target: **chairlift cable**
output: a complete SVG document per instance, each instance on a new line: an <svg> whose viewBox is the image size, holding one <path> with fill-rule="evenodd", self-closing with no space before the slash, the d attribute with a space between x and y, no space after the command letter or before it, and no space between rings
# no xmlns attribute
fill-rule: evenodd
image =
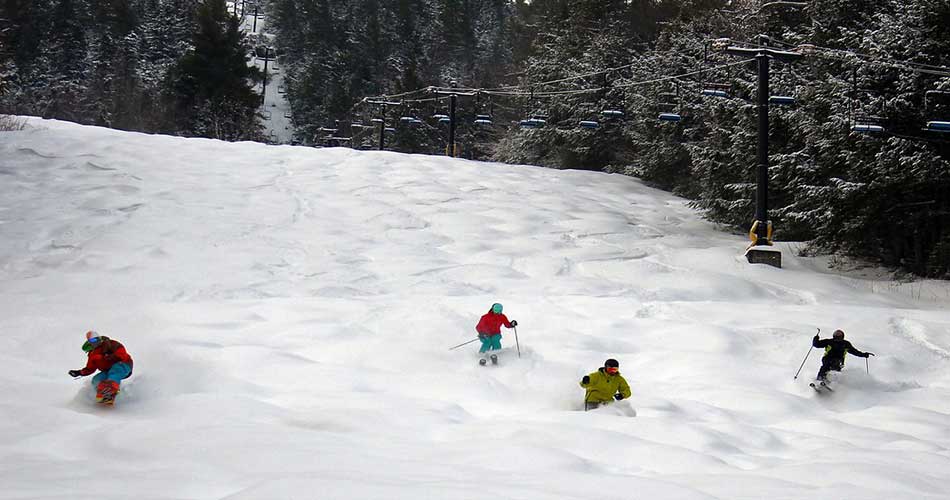
<svg viewBox="0 0 950 500"><path fill-rule="evenodd" d="M654 79L636 82L627 83L614 86L618 88L622 88L645 85L667 81L675 80L681 78L694 75L725 68L746 64L754 61L754 59L749 59L712 67L704 68L697 70L677 75L662 77Z"/></svg>
<svg viewBox="0 0 950 500"><path fill-rule="evenodd" d="M770 40L774 41L787 47L801 47L805 45L818 51L815 55L827 57L834 57L840 60L851 57L864 58L866 63L878 64L918 72L933 74L939 76L950 76L950 69L946 66L941 66L896 59L862 53L851 50L837 49L811 44L793 44L770 36ZM755 47L761 47L763 46L748 42L737 42Z"/></svg>
<svg viewBox="0 0 950 500"><path fill-rule="evenodd" d="M709 67L676 75L641 81L630 82L619 84L615 84L610 88L625 88L646 85L674 80L703 73L754 62L754 59L748 59L716 66ZM549 97L565 95L572 95L586 93L599 92L605 90L605 86L593 88L561 91L539 92L533 92L534 97ZM484 93L491 95L509 96L516 97L531 96L532 92L515 92L487 91L483 90Z"/></svg>
<svg viewBox="0 0 950 500"><path fill-rule="evenodd" d="M403 97L428 91L432 87L427 87L425 88L417 89L397 94L386 94L375 96L370 97L366 97L362 100L379 99L386 100L390 99Z"/></svg>
<svg viewBox="0 0 950 500"><path fill-rule="evenodd" d="M552 81L487 89L431 86L399 94L389 94L364 98L363 102L370 99L388 99L428 92L483 93L489 95L516 97L528 96L532 94L531 90L526 91L517 89L532 89L542 85L547 85L584 78L631 67L635 64L630 64L623 66L610 68L596 72ZM630 82L613 85L609 88L624 88L661 82L745 64L754 60L750 59L716 66L709 67L681 74L643 81ZM533 95L540 98L593 93L608 90L607 86L581 89L542 92L534 91ZM406 101L419 102L432 102L429 100L414 99ZM445 97L438 97L431 100L442 99Z"/></svg>
<svg viewBox="0 0 950 500"><path fill-rule="evenodd" d="M622 66L609 68L598 71L580 75L577 75L560 79L537 83L532 84L532 86L543 86L575 80L608 73L612 71L616 71L632 67L637 63L633 63ZM524 88L524 85L514 85L512 86L508 86L496 88L482 89L482 91L503 91L515 89Z"/></svg>

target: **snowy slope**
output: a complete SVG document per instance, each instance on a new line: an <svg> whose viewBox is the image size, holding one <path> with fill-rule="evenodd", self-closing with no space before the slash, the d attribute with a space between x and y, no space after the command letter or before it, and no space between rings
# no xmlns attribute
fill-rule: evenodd
<svg viewBox="0 0 950 500"><path fill-rule="evenodd" d="M6 344L0 355L7 394L0 404L0 498L335 499L901 499L949 498L950 324L946 284L931 282L927 298L822 272L820 266L784 247L785 269L748 265L741 256L744 240L701 221L684 201L622 176L343 149L315 149L134 134L32 119L30 131L0 133L0 323ZM83 332L92 327L125 343L137 364L114 409L95 406L87 380L73 382L65 371L84 365ZM849 358L836 393L824 398L806 386L818 368L820 353L812 352L798 381L792 379L817 329L843 328L859 349L876 352L867 375L864 359ZM518 322L522 356L508 348L499 367L477 367L473 344L450 352L448 347L473 338L473 325L495 300ZM584 413L577 381L609 357L617 357L634 393L630 404Z"/></svg>

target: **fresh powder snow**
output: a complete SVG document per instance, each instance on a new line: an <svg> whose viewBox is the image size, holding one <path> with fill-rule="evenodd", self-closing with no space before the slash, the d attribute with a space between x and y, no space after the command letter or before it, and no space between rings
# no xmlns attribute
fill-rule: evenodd
<svg viewBox="0 0 950 500"><path fill-rule="evenodd" d="M743 236L705 222L683 200L621 175L493 164L426 156L225 142L122 132L30 118L25 131L0 133L0 324L4 338L0 430L0 499L560 499L946 499L950 477L949 289L942 281L904 286L828 272L821 259L797 258L794 245L782 244L784 270L745 262ZM65 372L85 366L84 331L92 329L124 343L136 363L113 408L96 405L89 377L74 381ZM819 327L824 338L840 327L858 349L876 353L869 361L849 356L832 395L810 389L822 352L808 350ZM579 379L613 357L634 391L631 400L584 413ZM513 330L505 330L499 366L478 366L477 343L448 350L475 337L474 325L495 301L519 324L520 359ZM792 378L807 353L799 379Z"/></svg>

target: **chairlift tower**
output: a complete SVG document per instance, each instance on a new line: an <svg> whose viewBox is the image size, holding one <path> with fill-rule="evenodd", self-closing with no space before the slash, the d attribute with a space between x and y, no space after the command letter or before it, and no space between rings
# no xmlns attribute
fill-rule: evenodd
<svg viewBox="0 0 950 500"><path fill-rule="evenodd" d="M268 75L268 64L270 60L275 59L271 57L271 47L265 44L264 49L264 58L263 56L264 63L262 85L261 100L261 104L262 108L265 104L266 96L266 90ZM275 55L276 57L276 50Z"/></svg>
<svg viewBox="0 0 950 500"><path fill-rule="evenodd" d="M435 95L448 95L450 100L448 123L449 124L448 139L446 147L446 155L450 157L458 157L458 151L455 143L457 119L456 118L457 100L459 96L477 96L476 92L464 92L457 90L458 84L455 80L450 82L451 90L432 90ZM442 118L438 119L441 123Z"/></svg>
<svg viewBox="0 0 950 500"><path fill-rule="evenodd" d="M723 51L730 54L743 57L753 56L757 63L758 82L757 91L758 126L757 157L757 182L755 218L749 235L752 242L746 253L747 260L751 263L763 263L781 268L781 254L777 249L765 248L771 246L772 225L768 218L769 119L769 61L774 59L788 63L796 61L802 57L801 53L773 49L768 46L768 36L759 35L759 47L749 48L728 45Z"/></svg>
<svg viewBox="0 0 950 500"><path fill-rule="evenodd" d="M365 103L381 106L380 118L375 118L370 121L373 123L379 123L378 149L383 151L385 142L385 132L393 132L396 130L386 127L385 121L386 111L387 106L401 106L402 102L397 102L381 100L366 100Z"/></svg>

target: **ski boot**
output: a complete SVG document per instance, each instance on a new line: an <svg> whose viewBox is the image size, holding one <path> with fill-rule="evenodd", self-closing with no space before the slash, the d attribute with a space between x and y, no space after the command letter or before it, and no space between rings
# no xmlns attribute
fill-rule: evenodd
<svg viewBox="0 0 950 500"><path fill-rule="evenodd" d="M485 358L480 358L479 361L479 365L482 366L486 366L487 364L487 359Z"/></svg>
<svg viewBox="0 0 950 500"><path fill-rule="evenodd" d="M493 365L497 365L498 363L498 359L497 355L493 354L489 356Z"/></svg>

